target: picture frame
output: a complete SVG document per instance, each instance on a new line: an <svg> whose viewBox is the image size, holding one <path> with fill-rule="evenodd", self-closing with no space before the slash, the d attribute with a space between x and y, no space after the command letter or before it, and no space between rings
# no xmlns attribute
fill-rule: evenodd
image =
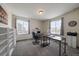
<svg viewBox="0 0 79 59"><path fill-rule="evenodd" d="M71 27L75 27L77 24L77 22L75 21L71 21L67 24Z"/></svg>
<svg viewBox="0 0 79 59"><path fill-rule="evenodd" d="M0 23L2 23L8 25L8 16L6 12L2 7L1 5L0 7Z"/></svg>

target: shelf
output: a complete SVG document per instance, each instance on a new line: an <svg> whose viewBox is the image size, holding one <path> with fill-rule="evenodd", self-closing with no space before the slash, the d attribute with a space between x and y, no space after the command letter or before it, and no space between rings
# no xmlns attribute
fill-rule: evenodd
<svg viewBox="0 0 79 59"><path fill-rule="evenodd" d="M2 49L1 47L0 53L0 55L3 51L8 45L9 44L5 45Z"/></svg>
<svg viewBox="0 0 79 59"><path fill-rule="evenodd" d="M0 56L7 56L8 52L9 52L7 48L6 50L1 53Z"/></svg>
<svg viewBox="0 0 79 59"><path fill-rule="evenodd" d="M11 47L13 43L11 43L10 42L9 47Z"/></svg>
<svg viewBox="0 0 79 59"><path fill-rule="evenodd" d="M7 56L8 52L4 52L6 53L2 54L2 56Z"/></svg>
<svg viewBox="0 0 79 59"><path fill-rule="evenodd" d="M11 43L13 40L14 39L9 39L8 43Z"/></svg>
<svg viewBox="0 0 79 59"><path fill-rule="evenodd" d="M12 32L9 32L9 34L14 33L14 31L10 31Z"/></svg>
<svg viewBox="0 0 79 59"><path fill-rule="evenodd" d="M0 45L4 43L4 42L8 40L9 39L2 39L4 40L0 40Z"/></svg>
<svg viewBox="0 0 79 59"><path fill-rule="evenodd" d="M8 39L10 39L14 37L15 36L12 35L8 36Z"/></svg>
<svg viewBox="0 0 79 59"><path fill-rule="evenodd" d="M15 31L10 31L12 32L7 33L9 32L1 34L0 35L0 36L10 34L14 32Z"/></svg>
<svg viewBox="0 0 79 59"><path fill-rule="evenodd" d="M4 34L0 34L0 36L9 34L7 33L2 33Z"/></svg>
<svg viewBox="0 0 79 59"><path fill-rule="evenodd" d="M0 35L0 40L7 39L8 36L6 35Z"/></svg>
<svg viewBox="0 0 79 59"><path fill-rule="evenodd" d="M15 47L14 48L15 45L15 41L14 43L15 37L13 29L5 28L0 28L0 56L8 56L12 54L12 52Z"/></svg>

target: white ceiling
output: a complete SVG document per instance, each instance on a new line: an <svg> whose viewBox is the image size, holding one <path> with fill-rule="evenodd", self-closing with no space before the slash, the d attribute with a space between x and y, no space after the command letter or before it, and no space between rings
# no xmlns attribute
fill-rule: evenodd
<svg viewBox="0 0 79 59"><path fill-rule="evenodd" d="M79 7L79 4L77 3L6 3L6 4L11 11L12 9L13 14L20 16L29 17L40 20L50 19L54 17L58 16L70 11L71 10L75 8ZM44 9L44 14L43 15L39 15L36 13L38 9Z"/></svg>

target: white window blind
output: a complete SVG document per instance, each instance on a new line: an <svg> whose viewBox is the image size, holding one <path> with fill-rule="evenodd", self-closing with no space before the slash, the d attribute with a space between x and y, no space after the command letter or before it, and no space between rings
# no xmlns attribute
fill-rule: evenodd
<svg viewBox="0 0 79 59"><path fill-rule="evenodd" d="M52 34L56 34L60 35L61 33L61 20L53 20L55 21L51 21L50 24L50 33Z"/></svg>
<svg viewBox="0 0 79 59"><path fill-rule="evenodd" d="M22 19L17 19L16 23L17 33L18 34L28 34L29 32L29 22Z"/></svg>

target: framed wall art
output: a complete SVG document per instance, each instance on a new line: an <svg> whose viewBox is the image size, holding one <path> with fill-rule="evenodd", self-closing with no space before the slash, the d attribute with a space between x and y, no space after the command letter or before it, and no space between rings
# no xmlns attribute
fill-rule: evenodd
<svg viewBox="0 0 79 59"><path fill-rule="evenodd" d="M7 26L8 22L8 16L6 12L2 7L1 5L0 8L0 23L6 24Z"/></svg>
<svg viewBox="0 0 79 59"><path fill-rule="evenodd" d="M68 25L71 27L75 27L77 25L77 21L70 21Z"/></svg>

